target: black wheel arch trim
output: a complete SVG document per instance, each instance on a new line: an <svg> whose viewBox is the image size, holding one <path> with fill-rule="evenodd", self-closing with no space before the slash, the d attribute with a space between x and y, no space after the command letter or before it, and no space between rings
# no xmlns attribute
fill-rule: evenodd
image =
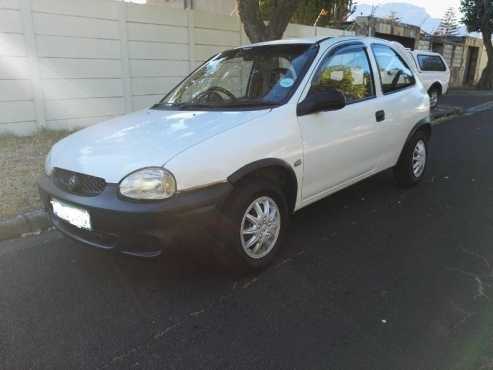
<svg viewBox="0 0 493 370"><path fill-rule="evenodd" d="M281 167L289 173L289 179L294 187L288 195L288 202L291 212L295 211L294 210L299 188L298 179L294 170L286 161L276 158L266 158L264 159L258 160L250 163L242 167L229 176L227 179L233 185L237 183L247 176L259 170L274 167Z"/></svg>
<svg viewBox="0 0 493 370"><path fill-rule="evenodd" d="M426 129L428 134L428 138L431 137L432 131L432 127L430 122L429 119L423 119L416 123L416 124L410 132L407 138L406 139L406 144L416 132L421 129Z"/></svg>
<svg viewBox="0 0 493 370"><path fill-rule="evenodd" d="M399 160L401 157L405 147L410 140L415 134L415 133L421 129L425 129L427 132L428 138L430 138L432 133L432 126L429 120L430 119L423 119L419 121L419 122L415 124L405 140L403 147L399 156Z"/></svg>
<svg viewBox="0 0 493 370"><path fill-rule="evenodd" d="M442 95L443 91L443 87L441 83L439 81L435 81L430 87L428 90L428 92L430 92L435 89L439 92L439 95Z"/></svg>

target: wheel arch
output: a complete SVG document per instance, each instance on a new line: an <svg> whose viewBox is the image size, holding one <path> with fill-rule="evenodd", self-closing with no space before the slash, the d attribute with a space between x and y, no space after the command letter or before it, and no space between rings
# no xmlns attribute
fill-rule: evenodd
<svg viewBox="0 0 493 370"><path fill-rule="evenodd" d="M402 152L403 153L406 146L410 140L416 133L417 132L421 130L421 131L425 132L427 139L431 138L432 132L432 126L428 119L423 119L416 123L413 127L408 135L406 139L399 155L399 161L402 156Z"/></svg>
<svg viewBox="0 0 493 370"><path fill-rule="evenodd" d="M236 171L227 178L230 183L234 186L239 184L244 181L253 176L266 177L280 183L282 189L286 196L290 213L294 212L298 193L298 180L294 170L288 163L283 160L275 158L267 158L247 164Z"/></svg>
<svg viewBox="0 0 493 370"><path fill-rule="evenodd" d="M432 90L436 89L438 90L440 95L444 94L443 93L443 88L442 84L438 81L435 81L430 87L428 90L428 92L432 91Z"/></svg>
<svg viewBox="0 0 493 370"><path fill-rule="evenodd" d="M406 143L413 137L416 132L421 131L419 130L424 131L427 136L428 140L431 136L432 132L432 126L428 119L423 119L414 125L407 137L405 143Z"/></svg>

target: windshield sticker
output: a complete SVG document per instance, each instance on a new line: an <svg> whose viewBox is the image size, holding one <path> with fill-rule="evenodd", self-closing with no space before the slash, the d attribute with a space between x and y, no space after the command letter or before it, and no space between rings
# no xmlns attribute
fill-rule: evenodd
<svg viewBox="0 0 493 370"><path fill-rule="evenodd" d="M285 88L289 88L290 87L294 84L294 80L291 78L284 78L280 80L280 85Z"/></svg>

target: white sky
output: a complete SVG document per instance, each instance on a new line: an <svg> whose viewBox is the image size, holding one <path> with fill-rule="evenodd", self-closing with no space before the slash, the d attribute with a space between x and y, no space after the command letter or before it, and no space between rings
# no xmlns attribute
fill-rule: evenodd
<svg viewBox="0 0 493 370"><path fill-rule="evenodd" d="M454 7L459 15L460 0L369 0L365 1L363 0L359 3L366 3L371 5L375 5L387 3L394 3L403 2L408 3L425 8L430 15L434 18L442 18L446 10L450 7Z"/></svg>

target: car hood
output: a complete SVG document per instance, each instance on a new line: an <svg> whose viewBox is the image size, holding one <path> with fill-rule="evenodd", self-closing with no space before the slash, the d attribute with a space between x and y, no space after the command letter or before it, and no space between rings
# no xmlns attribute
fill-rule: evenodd
<svg viewBox="0 0 493 370"><path fill-rule="evenodd" d="M110 120L87 128L77 132L63 139L53 147L47 163L50 168L56 167L103 178L110 183L118 183L129 173L144 167L162 166L173 157L191 147L209 138L263 115L267 114L270 110L231 112L167 111L148 109Z"/></svg>

